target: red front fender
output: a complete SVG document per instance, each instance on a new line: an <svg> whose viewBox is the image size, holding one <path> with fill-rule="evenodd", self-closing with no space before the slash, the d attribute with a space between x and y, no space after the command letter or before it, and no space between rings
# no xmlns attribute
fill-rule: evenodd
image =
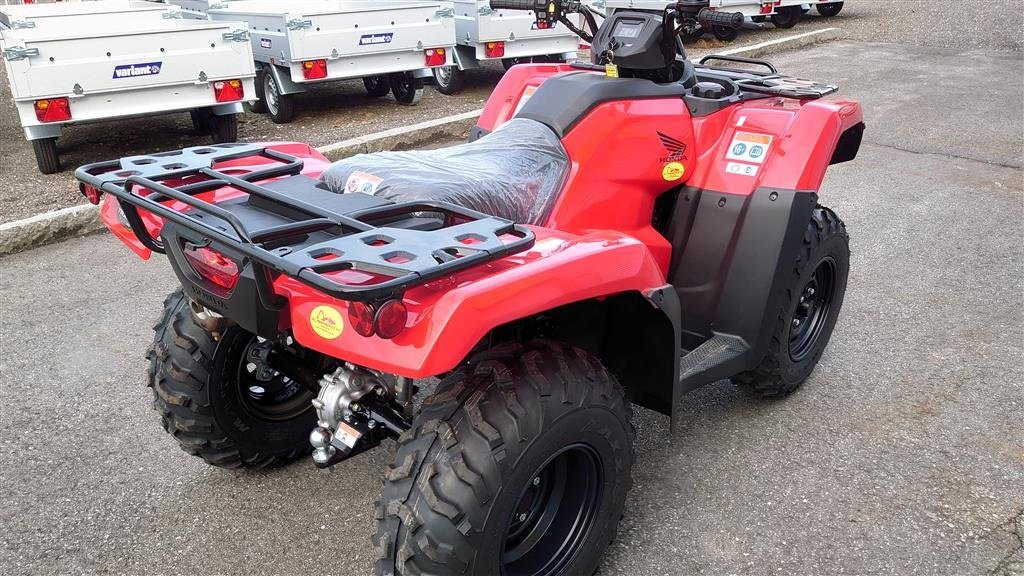
<svg viewBox="0 0 1024 576"><path fill-rule="evenodd" d="M409 290L403 299L410 313L406 329L392 340L360 336L348 324L348 302L328 297L291 278L282 277L274 284L277 292L288 299L294 337L303 346L368 368L412 378L430 377L456 368L484 336L495 327L570 303L630 291L640 292L665 285L665 278L646 246L634 238L613 232L599 232L575 236L543 228L534 228L538 239L533 249ZM323 338L311 326L310 315L321 304L339 311L344 324L339 335L331 339Z"/></svg>

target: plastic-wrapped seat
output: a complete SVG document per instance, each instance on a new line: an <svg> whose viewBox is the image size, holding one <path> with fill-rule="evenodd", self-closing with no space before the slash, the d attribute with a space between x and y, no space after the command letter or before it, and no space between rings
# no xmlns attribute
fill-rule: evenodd
<svg viewBox="0 0 1024 576"><path fill-rule="evenodd" d="M363 192L397 202L424 200L444 201L523 224L543 224L549 216L568 172L568 158L558 138L550 128L534 120L515 118L495 131L473 142L435 150L361 154L332 163L320 177L324 186L336 193Z"/></svg>

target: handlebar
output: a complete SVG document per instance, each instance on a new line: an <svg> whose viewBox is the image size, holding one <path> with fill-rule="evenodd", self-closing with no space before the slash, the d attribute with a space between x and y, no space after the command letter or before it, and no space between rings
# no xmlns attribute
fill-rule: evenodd
<svg viewBox="0 0 1024 576"><path fill-rule="evenodd" d="M742 12L734 12L734 13L714 11L707 8L702 8L697 15L697 20L700 25L705 28L710 28L714 26L729 28L741 28L745 18Z"/></svg>
<svg viewBox="0 0 1024 576"><path fill-rule="evenodd" d="M531 0L491 0L490 7L495 10L502 9L534 11L539 9L543 11L546 7L546 2Z"/></svg>

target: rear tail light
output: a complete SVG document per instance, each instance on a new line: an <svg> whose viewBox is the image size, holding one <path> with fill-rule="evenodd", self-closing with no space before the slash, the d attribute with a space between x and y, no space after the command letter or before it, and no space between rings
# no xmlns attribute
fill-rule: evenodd
<svg viewBox="0 0 1024 576"><path fill-rule="evenodd" d="M539 29L548 29L552 28L552 24L549 22L545 20L537 20L536 23L536 28Z"/></svg>
<svg viewBox="0 0 1024 576"><path fill-rule="evenodd" d="M197 274L216 285L230 291L235 287L239 278L239 269L237 264L230 258L210 248L192 246L185 249L184 254L190 265Z"/></svg>
<svg viewBox="0 0 1024 576"><path fill-rule="evenodd" d="M216 101L221 102L228 102L242 100L244 96L244 90L242 82L236 79L236 80L215 81L213 85Z"/></svg>
<svg viewBox="0 0 1024 576"><path fill-rule="evenodd" d="M80 191L90 203L94 205L98 205L100 201L100 194L99 190L92 186L84 183L80 185Z"/></svg>
<svg viewBox="0 0 1024 576"><path fill-rule="evenodd" d="M34 108L37 119L41 122L53 122L70 120L72 117L68 98L58 98L38 100L34 101Z"/></svg>
<svg viewBox="0 0 1024 576"><path fill-rule="evenodd" d="M349 318L350 323L354 330L360 335L366 337L372 336L374 329L374 310L372 306L361 302L351 302L348 308Z"/></svg>
<svg viewBox="0 0 1024 576"><path fill-rule="evenodd" d="M434 49L429 49L425 50L426 66L432 67L437 66L443 66L447 61L445 48L436 48Z"/></svg>
<svg viewBox="0 0 1024 576"><path fill-rule="evenodd" d="M396 336L405 328L408 315L405 305L399 300L391 300L384 303L376 313L374 322L377 335L381 338L386 339L390 339Z"/></svg>
<svg viewBox="0 0 1024 576"><path fill-rule="evenodd" d="M304 78L308 80L327 78L327 62L324 58L317 60L311 60L302 62L302 69Z"/></svg>
<svg viewBox="0 0 1024 576"><path fill-rule="evenodd" d="M499 58L504 57L505 51L505 42L500 41L498 42L489 42L485 43L485 55L489 58Z"/></svg>

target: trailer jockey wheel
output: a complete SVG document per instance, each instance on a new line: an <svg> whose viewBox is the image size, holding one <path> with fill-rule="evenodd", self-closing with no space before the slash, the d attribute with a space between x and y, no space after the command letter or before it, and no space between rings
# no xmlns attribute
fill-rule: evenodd
<svg viewBox="0 0 1024 576"><path fill-rule="evenodd" d="M464 73L458 67L453 65L433 68L433 72L436 89L443 94L450 95L457 93L463 88L464 82Z"/></svg>
<svg viewBox="0 0 1024 576"><path fill-rule="evenodd" d="M262 85L263 87L263 101L273 122L277 124L284 124L290 122L294 116L294 103L291 95L283 94L272 73L264 73Z"/></svg>
<svg viewBox="0 0 1024 576"><path fill-rule="evenodd" d="M712 31L715 38L721 41L732 41L736 39L738 35L738 29L722 26L714 26Z"/></svg>
<svg viewBox="0 0 1024 576"><path fill-rule="evenodd" d="M57 138L44 138L31 141L38 168L42 174L51 174L59 172L61 168L57 146Z"/></svg>
<svg viewBox="0 0 1024 576"><path fill-rule="evenodd" d="M365 77L362 79L365 88L369 96L378 98L383 97L390 93L391 87L387 76L383 75Z"/></svg>
<svg viewBox="0 0 1024 576"><path fill-rule="evenodd" d="M817 12L824 17L832 17L839 14L843 7L843 2L832 2L830 3L820 3L815 5Z"/></svg>
<svg viewBox="0 0 1024 576"><path fill-rule="evenodd" d="M778 9L776 14L771 16L771 21L776 27L786 29L794 27L802 18L802 11L800 6L783 7Z"/></svg>
<svg viewBox="0 0 1024 576"><path fill-rule="evenodd" d="M418 103L422 96L424 85L423 79L414 77L409 73L393 73L388 76L391 89L396 101L404 105L414 105Z"/></svg>

